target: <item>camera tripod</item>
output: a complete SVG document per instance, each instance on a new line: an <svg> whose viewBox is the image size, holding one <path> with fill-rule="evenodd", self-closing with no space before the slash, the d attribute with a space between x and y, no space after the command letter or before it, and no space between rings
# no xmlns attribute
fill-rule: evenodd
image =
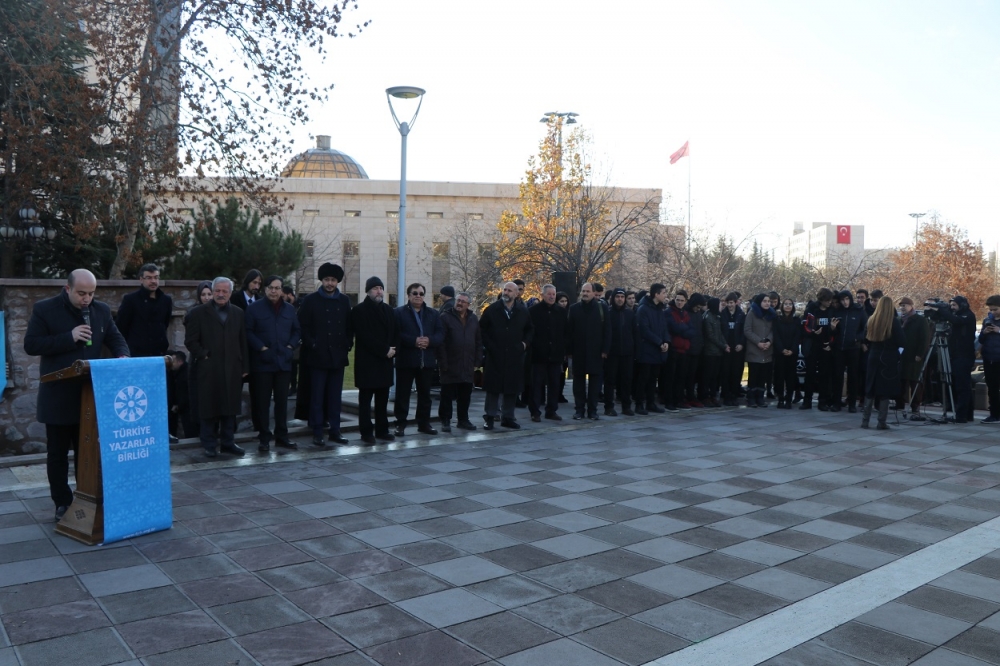
<svg viewBox="0 0 1000 666"><path fill-rule="evenodd" d="M942 415L940 419L930 419L927 423L943 424L949 422L948 413L954 410L954 396L952 386L952 368L949 350L948 335L950 325L945 322L935 323L935 328L930 346L921 369L920 379L914 388L913 395L917 395L926 375L931 359L937 357L937 366L942 392Z"/></svg>

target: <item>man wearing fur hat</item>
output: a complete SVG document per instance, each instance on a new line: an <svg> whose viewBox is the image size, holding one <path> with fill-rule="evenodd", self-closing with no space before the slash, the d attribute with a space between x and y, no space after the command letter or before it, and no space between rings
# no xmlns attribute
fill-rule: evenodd
<svg viewBox="0 0 1000 666"><path fill-rule="evenodd" d="M339 291L338 286L344 276L344 269L337 264L325 263L317 270L321 285L318 290L304 298L298 312L302 339L302 351L300 363L309 369L309 421L313 434L312 445L324 448L323 427L329 423L329 442L346 445L347 441L341 434L340 429L341 398L345 368L348 364L348 355L352 346L352 338L349 328L351 306L348 298Z"/></svg>

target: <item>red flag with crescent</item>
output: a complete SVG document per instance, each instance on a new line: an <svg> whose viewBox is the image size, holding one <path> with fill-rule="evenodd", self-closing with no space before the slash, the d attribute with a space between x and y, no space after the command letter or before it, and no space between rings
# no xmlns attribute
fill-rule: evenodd
<svg viewBox="0 0 1000 666"><path fill-rule="evenodd" d="M851 244L851 225L838 225L837 230L837 244Z"/></svg>
<svg viewBox="0 0 1000 666"><path fill-rule="evenodd" d="M670 163L671 165L677 162L681 158L689 155L689 142L685 142L682 147L675 152L670 156Z"/></svg>

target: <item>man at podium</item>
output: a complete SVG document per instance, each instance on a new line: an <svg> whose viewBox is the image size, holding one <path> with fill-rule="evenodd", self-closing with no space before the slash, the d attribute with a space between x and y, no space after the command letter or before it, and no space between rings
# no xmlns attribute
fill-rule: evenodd
<svg viewBox="0 0 1000 666"><path fill-rule="evenodd" d="M69 367L76 360L92 360L101 358L103 346L107 346L113 355L119 357L129 357L129 348L113 320L109 306L94 299L97 283L96 278L88 269L77 269L70 273L65 287L57 296L37 302L34 306L24 339L24 350L29 355L40 356L40 376ZM68 482L68 452L73 449L75 462L78 451L81 394L83 385L80 380L39 383L37 398L37 421L45 424L47 443L47 473L51 497L55 505L55 520L60 520L73 500L73 493Z"/></svg>

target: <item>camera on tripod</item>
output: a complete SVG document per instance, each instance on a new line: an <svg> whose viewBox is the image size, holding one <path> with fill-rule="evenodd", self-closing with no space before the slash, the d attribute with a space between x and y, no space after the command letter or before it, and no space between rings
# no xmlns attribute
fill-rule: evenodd
<svg viewBox="0 0 1000 666"><path fill-rule="evenodd" d="M941 314L941 310L950 308L950 303L943 301L940 299L933 299L924 302L924 315L929 319L937 324L945 323Z"/></svg>

